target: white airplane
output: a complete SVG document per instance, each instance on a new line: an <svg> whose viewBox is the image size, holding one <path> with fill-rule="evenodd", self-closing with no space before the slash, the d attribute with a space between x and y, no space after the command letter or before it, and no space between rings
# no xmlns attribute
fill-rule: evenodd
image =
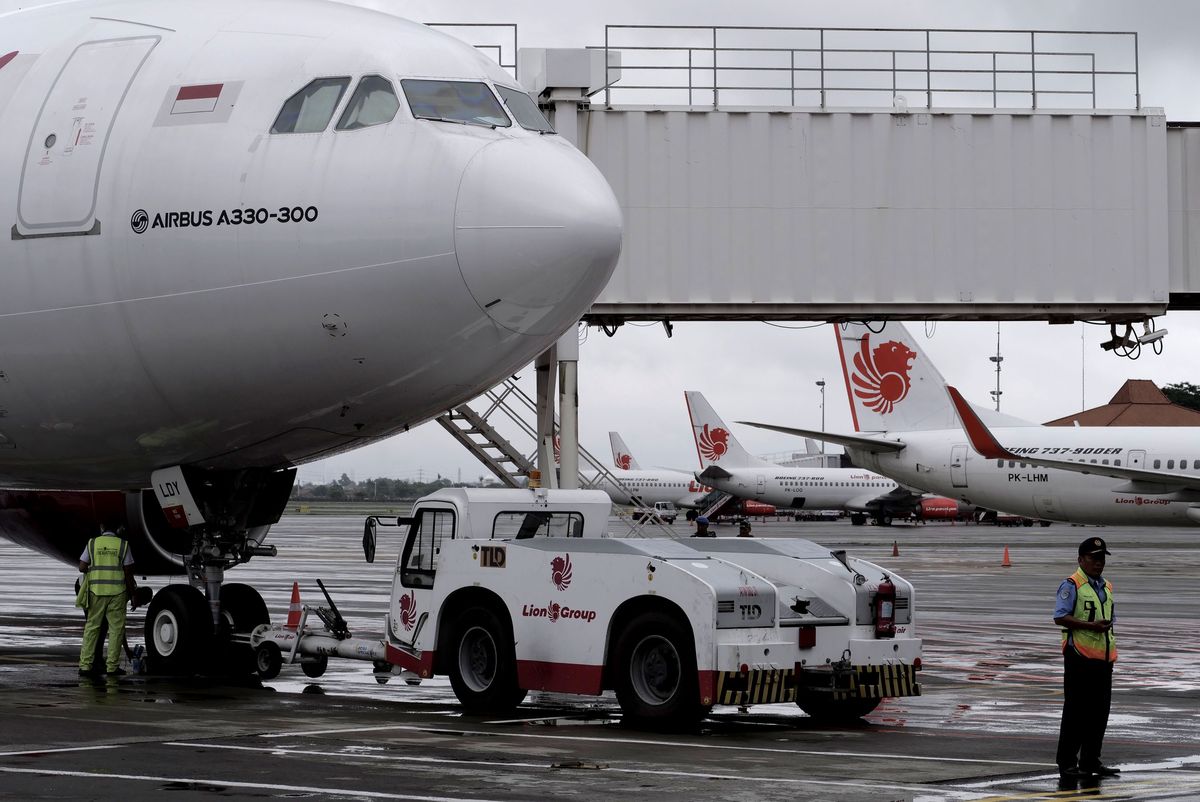
<svg viewBox="0 0 1200 802"><path fill-rule="evenodd" d="M460 41L394 16L321 0L79 0L28 7L0 0L0 343L0 534L72 564L102 521L126 526L140 573L189 577L158 592L147 614L148 649L154 666L188 671L209 646L215 623L242 631L266 619L266 607L251 587L222 584L224 570L274 549L261 543L288 500L297 465L392 436L472 397L524 365L574 325L608 281L620 251L619 205L598 170L569 143L554 135L535 102L500 68Z"/></svg>
<svg viewBox="0 0 1200 802"><path fill-rule="evenodd" d="M1186 427L1046 427L969 404L951 390L905 326L891 323L876 329L853 323L837 331L853 418L859 435L824 435L826 440L844 445L854 460L903 483L986 508L1038 519L1080 523L1152 526L1174 526L1200 523L1200 432ZM802 436L821 437L810 430L751 424Z"/></svg>
<svg viewBox="0 0 1200 802"><path fill-rule="evenodd" d="M582 474L583 482L586 486L604 490L616 504L651 507L660 502L669 502L678 507L693 508L711 491L688 473L664 468L642 469L637 466L636 460L617 432L610 432L610 438L616 469L610 472L619 485L591 471Z"/></svg>
<svg viewBox="0 0 1200 802"><path fill-rule="evenodd" d="M869 515L882 525L889 525L893 518L911 513L919 502L919 494L913 494L887 477L856 468L784 467L750 455L699 391L684 391L701 468L695 477L738 498L768 503L778 508L848 510L853 524L862 526Z"/></svg>

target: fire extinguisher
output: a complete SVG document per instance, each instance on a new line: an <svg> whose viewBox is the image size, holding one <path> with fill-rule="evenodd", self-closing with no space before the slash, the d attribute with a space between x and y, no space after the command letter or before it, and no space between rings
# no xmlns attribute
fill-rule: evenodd
<svg viewBox="0 0 1200 802"><path fill-rule="evenodd" d="M889 638L894 637L896 632L894 607L895 609L896 590L889 577L885 574L876 591L874 602L875 626L875 638Z"/></svg>

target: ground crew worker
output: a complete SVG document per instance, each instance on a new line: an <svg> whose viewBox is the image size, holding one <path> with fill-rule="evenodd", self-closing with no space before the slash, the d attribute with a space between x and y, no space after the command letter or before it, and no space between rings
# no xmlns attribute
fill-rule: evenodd
<svg viewBox="0 0 1200 802"><path fill-rule="evenodd" d="M1102 577L1108 551L1103 538L1093 537L1082 542L1078 549L1078 569L1059 586L1053 620L1062 628L1062 647L1064 658L1064 701L1056 759L1061 777L1070 779L1094 776L1115 776L1120 770L1101 764L1101 750L1110 710L1113 666L1117 658L1117 646L1113 629L1114 603L1112 584Z"/></svg>
<svg viewBox="0 0 1200 802"><path fill-rule="evenodd" d="M743 518L739 523L738 537L752 537L751 532L752 527L749 520Z"/></svg>
<svg viewBox="0 0 1200 802"><path fill-rule="evenodd" d="M100 536L90 540L80 558L79 571L84 574L87 587L87 615L79 664L80 676L93 676L92 659L98 644L102 622L106 621L108 626L108 647L106 657L106 673L110 676L125 674L119 667L119 660L124 641L126 614L125 607L127 599L133 599L137 588L133 573L133 558L128 542L116 534L114 527L104 526Z"/></svg>
<svg viewBox="0 0 1200 802"><path fill-rule="evenodd" d="M701 515L695 520L696 530L692 537L710 537L714 536L709 529L709 519L705 516Z"/></svg>

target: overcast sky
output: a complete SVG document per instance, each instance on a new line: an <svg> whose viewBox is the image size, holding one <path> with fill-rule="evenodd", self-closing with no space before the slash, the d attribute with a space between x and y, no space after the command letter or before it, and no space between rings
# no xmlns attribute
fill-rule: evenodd
<svg viewBox="0 0 1200 802"><path fill-rule="evenodd" d="M580 425L582 446L607 458L609 429L620 431L643 467L655 465L695 470L698 464L683 400L683 390L701 390L726 420L749 419L819 429L821 422L820 394L815 381L826 379L825 428L850 432L852 428L831 326L809 324L677 323L669 340L660 325L624 326L612 339L591 328L580 351ZM364 0L356 3L425 22L516 23L521 47L581 47L603 43L605 24L637 24L1094 30L1138 32L1142 105L1164 107L1169 121L1200 120L1200 98L1194 88L1200 75L1200 6L1185 1L1047 0L930 0L904 3L843 0L836 2L621 0L593 3L510 0L502 4L470 0L449 3ZM1127 378L1149 379L1160 385L1182 381L1200 383L1195 348L1200 342L1200 315L1176 312L1157 321L1170 330L1161 356L1147 351L1134 363L1100 351L1107 328L1023 323L1001 323L1003 412L1043 422L1106 402ZM486 470L433 421L402 436L299 469L302 482L332 479L345 472L361 480L375 476L477 478ZM922 344L942 373L975 403L990 404L989 391L995 388L996 323L941 323ZM735 434L754 453L782 452L802 446L796 439L734 425ZM526 391L533 395L532 370L521 372ZM531 452L533 443L513 438L519 447Z"/></svg>

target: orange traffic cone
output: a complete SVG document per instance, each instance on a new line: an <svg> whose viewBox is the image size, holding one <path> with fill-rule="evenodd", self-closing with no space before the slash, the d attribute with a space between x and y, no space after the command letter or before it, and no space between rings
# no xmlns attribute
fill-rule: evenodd
<svg viewBox="0 0 1200 802"><path fill-rule="evenodd" d="M1011 563L1007 544L1004 548L1003 558L1002 560L1001 567L1011 567Z"/></svg>
<svg viewBox="0 0 1200 802"><path fill-rule="evenodd" d="M894 540L893 544L892 557L898 557L899 555L898 545L898 541Z"/></svg>
<svg viewBox="0 0 1200 802"><path fill-rule="evenodd" d="M296 630L300 627L301 609L301 603L298 582L294 582L289 606L289 610L285 627L292 630Z"/></svg>

